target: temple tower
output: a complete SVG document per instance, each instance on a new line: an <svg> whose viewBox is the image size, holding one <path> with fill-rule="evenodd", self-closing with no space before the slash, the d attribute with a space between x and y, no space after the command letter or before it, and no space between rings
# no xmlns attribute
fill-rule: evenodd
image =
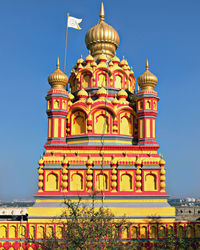
<svg viewBox="0 0 200 250"><path fill-rule="evenodd" d="M158 112L157 103L159 99L155 90L158 78L149 71L148 60L146 64L146 71L137 79L140 90L135 91L136 79L132 68L124 57L120 60L115 53L119 43L119 36L116 30L105 22L105 17L103 4L101 4L100 19L98 23L87 32L85 40L89 53L85 59L79 58L71 71L69 81L71 93L66 92L65 87L68 81L67 77L59 68L59 63L57 63L57 69L49 78L51 89L47 95L47 111L49 122L48 140L45 146L46 151L39 161L39 190L36 196L35 205L29 209L29 222L48 222L53 218L59 218L63 211L65 198L76 202L81 197L83 203L88 204L92 194L96 194L96 206L108 207L119 219L125 215L132 222L146 223L155 219L171 223L175 217L175 209L167 203L168 195L165 190L165 162L158 152L159 146L156 141L156 117Z"/></svg>

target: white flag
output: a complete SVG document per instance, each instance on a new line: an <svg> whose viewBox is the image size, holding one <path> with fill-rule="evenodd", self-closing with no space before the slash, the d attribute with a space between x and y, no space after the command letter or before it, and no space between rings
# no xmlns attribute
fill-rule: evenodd
<svg viewBox="0 0 200 250"><path fill-rule="evenodd" d="M80 22L82 22L82 19L80 19L69 16L68 19L68 27L75 28L75 29L79 29L80 30L81 29L79 25Z"/></svg>

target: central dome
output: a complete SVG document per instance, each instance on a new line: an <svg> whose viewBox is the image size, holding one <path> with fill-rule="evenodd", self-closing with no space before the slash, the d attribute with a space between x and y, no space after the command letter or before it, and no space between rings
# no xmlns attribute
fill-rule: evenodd
<svg viewBox="0 0 200 250"><path fill-rule="evenodd" d="M96 59L102 54L106 55L108 59L112 58L115 54L115 52L119 44L119 36L116 30L111 26L104 22L104 16L105 18L103 2L102 4L101 2L100 19L98 24L97 24L88 31L85 38L85 42L88 49L89 50L91 51L91 55Z"/></svg>

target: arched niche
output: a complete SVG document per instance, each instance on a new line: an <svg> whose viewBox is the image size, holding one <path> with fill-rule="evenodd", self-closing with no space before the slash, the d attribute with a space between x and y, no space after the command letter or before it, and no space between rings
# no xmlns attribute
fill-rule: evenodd
<svg viewBox="0 0 200 250"><path fill-rule="evenodd" d="M128 239L129 237L129 226L128 225L124 225L122 226L121 237L123 239Z"/></svg>
<svg viewBox="0 0 200 250"><path fill-rule="evenodd" d="M149 228L149 234L150 238L156 239L157 237L157 229L156 225L151 225Z"/></svg>
<svg viewBox="0 0 200 250"><path fill-rule="evenodd" d="M123 174L121 175L120 186L120 191L132 191L133 189L133 182L132 177L131 175L126 173L127 174Z"/></svg>
<svg viewBox="0 0 200 250"><path fill-rule="evenodd" d="M146 100L146 109L151 109L151 101L150 100Z"/></svg>
<svg viewBox="0 0 200 250"><path fill-rule="evenodd" d="M95 187L96 191L107 191L108 189L108 178L106 174L101 173L97 175L96 178Z"/></svg>
<svg viewBox="0 0 200 250"><path fill-rule="evenodd" d="M115 78L115 88L117 88L121 89L122 87L122 77L120 75L116 75Z"/></svg>
<svg viewBox="0 0 200 250"><path fill-rule="evenodd" d="M9 228L9 238L16 238L17 234L17 229L15 225L11 225Z"/></svg>
<svg viewBox="0 0 200 250"><path fill-rule="evenodd" d="M7 236L7 227L3 225L1 226L0 227L0 234L1 238L6 238Z"/></svg>
<svg viewBox="0 0 200 250"><path fill-rule="evenodd" d="M159 235L159 238L165 238L166 236L166 228L164 226L160 226L158 231Z"/></svg>
<svg viewBox="0 0 200 250"><path fill-rule="evenodd" d="M82 174L78 173L74 173L71 175L70 184L70 190L73 191L83 191L84 187L83 182L83 178Z"/></svg>
<svg viewBox="0 0 200 250"><path fill-rule="evenodd" d="M154 174L150 173L145 176L144 189L146 191L156 191L158 190L157 185L157 176Z"/></svg>
<svg viewBox="0 0 200 250"><path fill-rule="evenodd" d="M25 238L26 236L26 227L24 225L20 225L18 229L18 234L19 238Z"/></svg>
<svg viewBox="0 0 200 250"><path fill-rule="evenodd" d="M46 231L47 237L52 237L54 234L54 229L53 225L49 225L46 227Z"/></svg>
<svg viewBox="0 0 200 250"><path fill-rule="evenodd" d="M61 226L56 226L56 236L58 239L62 239L63 231L63 227Z"/></svg>
<svg viewBox="0 0 200 250"><path fill-rule="evenodd" d="M133 134L133 115L131 113L127 112L124 112L120 114L120 134L123 135L127 135L132 136Z"/></svg>
<svg viewBox="0 0 200 250"><path fill-rule="evenodd" d="M138 237L138 227L136 226L131 226L131 239L137 239Z"/></svg>
<svg viewBox="0 0 200 250"><path fill-rule="evenodd" d="M57 191L59 190L59 186L58 175L56 173L52 172L48 174L46 179L45 188L46 191Z"/></svg>
<svg viewBox="0 0 200 250"><path fill-rule="evenodd" d="M71 117L72 121L71 122L71 134L74 135L78 135L85 134L85 124L86 120L85 117L85 113L82 111L77 111L73 113Z"/></svg>
<svg viewBox="0 0 200 250"><path fill-rule="evenodd" d="M193 238L194 236L194 230L192 226L191 225L187 225L186 230L186 237L189 238Z"/></svg>
<svg viewBox="0 0 200 250"><path fill-rule="evenodd" d="M29 227L29 237L33 239L35 239L35 227L36 226L32 225Z"/></svg>
<svg viewBox="0 0 200 250"><path fill-rule="evenodd" d="M147 226L141 226L140 229L140 238L145 239L143 238L147 238Z"/></svg>
<svg viewBox="0 0 200 250"><path fill-rule="evenodd" d="M181 225L179 225L177 231L177 235L179 238L183 238L184 236L184 227Z"/></svg>
<svg viewBox="0 0 200 250"><path fill-rule="evenodd" d="M59 100L54 100L54 109L59 109L60 108L59 105Z"/></svg>
<svg viewBox="0 0 200 250"><path fill-rule="evenodd" d="M105 111L98 111L94 113L94 133L97 134L109 134L111 130L110 127L112 122L111 121L111 116L109 112L108 111L105 115Z"/></svg>
<svg viewBox="0 0 200 250"><path fill-rule="evenodd" d="M37 226L37 239L43 239L45 236L45 231L44 226L38 225Z"/></svg>
<svg viewBox="0 0 200 250"><path fill-rule="evenodd" d="M97 87L108 87L109 85L109 81L108 74L105 72L101 72L97 74Z"/></svg>
<svg viewBox="0 0 200 250"><path fill-rule="evenodd" d="M84 76L81 77L81 86L83 89L86 88L90 88L91 86L91 74L86 73L82 75Z"/></svg>

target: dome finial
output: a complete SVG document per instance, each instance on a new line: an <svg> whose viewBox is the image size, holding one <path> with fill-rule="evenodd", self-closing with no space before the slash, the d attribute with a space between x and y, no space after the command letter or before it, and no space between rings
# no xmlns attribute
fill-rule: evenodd
<svg viewBox="0 0 200 250"><path fill-rule="evenodd" d="M146 67L145 65L146 70L149 70L149 63L147 58L146 61Z"/></svg>
<svg viewBox="0 0 200 250"><path fill-rule="evenodd" d="M100 15L100 21L104 21L105 19L104 20L105 15L103 2L101 2Z"/></svg>
<svg viewBox="0 0 200 250"><path fill-rule="evenodd" d="M56 66L58 70L60 68L59 57L57 57L57 63Z"/></svg>

